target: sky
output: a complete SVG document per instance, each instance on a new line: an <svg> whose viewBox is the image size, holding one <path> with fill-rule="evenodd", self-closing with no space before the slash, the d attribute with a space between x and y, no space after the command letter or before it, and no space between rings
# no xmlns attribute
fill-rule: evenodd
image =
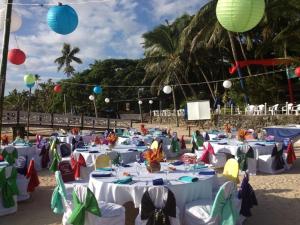
<svg viewBox="0 0 300 225"><path fill-rule="evenodd" d="M80 52L77 56L82 59L83 64L79 65L73 64L77 72L88 68L90 64L97 60L101 60L109 58L126 58L135 59L143 57L142 38L142 34L165 22L166 19L172 21L177 17L185 13L192 14L196 13L208 0L59 0L64 4L68 4L76 10L79 20L78 28L72 33L68 35L61 35L54 32L47 26L47 11L52 6L44 5L43 7L39 6L22 5L17 3L28 3L55 4L59 1L49 0L14 0L13 10L17 11L22 17L22 26L18 31L10 34L10 49L15 48L19 48L24 51L27 57L24 65L19 66L8 63L6 87L6 95L10 91L15 88L19 90L26 89L23 80L23 76L28 73L37 74L41 76L42 82L51 78L54 81L67 77L61 72L57 72L57 67L54 63L54 60L61 55L61 49L64 42L80 48ZM0 0L0 8L4 7L3 2L6 0ZM3 32L0 31L1 38L0 39L2 50L2 40ZM73 4L84 2L86 4Z"/></svg>

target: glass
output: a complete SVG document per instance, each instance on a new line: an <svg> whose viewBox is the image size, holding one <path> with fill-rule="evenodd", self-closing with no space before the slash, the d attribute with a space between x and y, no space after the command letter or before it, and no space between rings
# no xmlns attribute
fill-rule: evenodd
<svg viewBox="0 0 300 225"><path fill-rule="evenodd" d="M185 172L188 172L189 170L189 166L190 168L189 163L185 162L184 164L184 168Z"/></svg>
<svg viewBox="0 0 300 225"><path fill-rule="evenodd" d="M141 174L141 169L142 169L138 163L137 162L135 166L137 176L138 178Z"/></svg>
<svg viewBox="0 0 300 225"><path fill-rule="evenodd" d="M167 183L168 181L169 167L169 166L167 163L165 166L164 164L163 170L165 174Z"/></svg>
<svg viewBox="0 0 300 225"><path fill-rule="evenodd" d="M140 154L137 154L136 156L136 160L139 164L140 160Z"/></svg>
<svg viewBox="0 0 300 225"><path fill-rule="evenodd" d="M119 176L119 165L115 165L114 164L113 169L115 173L115 176L118 180Z"/></svg>

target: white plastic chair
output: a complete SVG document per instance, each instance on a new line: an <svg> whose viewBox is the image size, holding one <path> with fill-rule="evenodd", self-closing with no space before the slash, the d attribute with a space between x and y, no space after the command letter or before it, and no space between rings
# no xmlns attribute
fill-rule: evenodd
<svg viewBox="0 0 300 225"><path fill-rule="evenodd" d="M153 203L156 209L162 209L165 205L167 200L168 194L168 189L162 186L158 187L150 187L148 188L148 192ZM174 207L176 207L176 218L172 217L169 217L171 225L180 225L179 213L179 209L178 209L175 204ZM135 225L146 225L148 221L146 220L141 220L141 207L140 205L138 217L137 215L135 222Z"/></svg>
<svg viewBox="0 0 300 225"><path fill-rule="evenodd" d="M222 222L220 216L213 217L211 216L211 212L213 204L218 202L219 201L218 197L213 200L208 199L204 199L196 201L187 204L186 203L184 221L185 219L185 225L218 225L222 224ZM238 214L240 210L241 201L236 198L237 194L236 185L233 181L228 181L221 186L217 195L218 196L222 197L220 192L223 191L223 196L226 201L232 201L233 203L233 210ZM223 210L221 207L219 210ZM237 221L236 225L239 222Z"/></svg>
<svg viewBox="0 0 300 225"><path fill-rule="evenodd" d="M282 107L281 109L283 114L285 113L286 114L290 114L291 111L293 107L293 103L288 103L287 105Z"/></svg>
<svg viewBox="0 0 300 225"><path fill-rule="evenodd" d="M276 104L274 105L270 107L269 107L268 111L272 114L270 115L276 115L278 111L279 104Z"/></svg>
<svg viewBox="0 0 300 225"><path fill-rule="evenodd" d="M257 106L253 105L248 105L245 109L245 114L248 115L254 115L255 111L257 108Z"/></svg>
<svg viewBox="0 0 300 225"><path fill-rule="evenodd" d="M291 112L292 113L296 113L294 114L299 115L300 109L300 104L297 105L292 107Z"/></svg>
<svg viewBox="0 0 300 225"><path fill-rule="evenodd" d="M257 115L263 115L264 113L265 105L262 104L260 105L256 108L255 113Z"/></svg>

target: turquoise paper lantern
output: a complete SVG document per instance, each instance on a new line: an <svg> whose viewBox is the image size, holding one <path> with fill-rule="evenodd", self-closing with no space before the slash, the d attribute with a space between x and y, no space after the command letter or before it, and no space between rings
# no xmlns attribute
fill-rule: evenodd
<svg viewBox="0 0 300 225"><path fill-rule="evenodd" d="M73 8L68 5L63 5L60 3L58 4L60 5L51 7L48 12L47 17L48 26L55 32L60 34L65 35L72 33L76 28L78 24L78 17L76 12Z"/></svg>
<svg viewBox="0 0 300 225"><path fill-rule="evenodd" d="M101 94L102 92L102 88L100 86L96 86L93 88L93 92L96 94Z"/></svg>
<svg viewBox="0 0 300 225"><path fill-rule="evenodd" d="M250 30L254 28L261 20L264 14L265 8L265 0L218 0L216 11L216 15L218 20L223 27L228 30L234 32L245 32Z"/></svg>
<svg viewBox="0 0 300 225"><path fill-rule="evenodd" d="M28 88L32 88L35 84L36 79L34 75L30 74L28 74L24 76L24 80L25 84Z"/></svg>

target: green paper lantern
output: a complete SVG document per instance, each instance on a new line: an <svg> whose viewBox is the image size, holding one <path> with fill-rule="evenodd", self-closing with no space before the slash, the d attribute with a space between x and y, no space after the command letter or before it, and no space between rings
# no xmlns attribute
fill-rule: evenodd
<svg viewBox="0 0 300 225"><path fill-rule="evenodd" d="M261 20L264 14L265 8L265 0L218 0L216 11L217 18L221 25L226 29L233 32L245 32L250 30L254 28Z"/></svg>
<svg viewBox="0 0 300 225"><path fill-rule="evenodd" d="M24 81L26 85L33 84L34 84L36 80L35 76L31 74L28 74L24 76Z"/></svg>

